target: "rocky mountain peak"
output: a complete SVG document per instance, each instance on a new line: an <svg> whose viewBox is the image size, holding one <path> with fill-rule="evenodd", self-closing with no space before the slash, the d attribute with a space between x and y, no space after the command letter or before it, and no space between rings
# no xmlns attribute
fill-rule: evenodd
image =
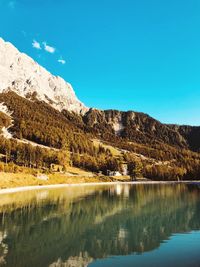
<svg viewBox="0 0 200 267"><path fill-rule="evenodd" d="M0 93L8 91L12 91L16 92L20 96L28 98L33 95L39 100L44 101L49 104L53 107L60 111L64 109L78 113L85 113L88 109L83 103L78 100L73 89L71 85L59 76L55 76L53 75L27 55L18 51L18 49L10 43L5 41L0 37Z"/></svg>

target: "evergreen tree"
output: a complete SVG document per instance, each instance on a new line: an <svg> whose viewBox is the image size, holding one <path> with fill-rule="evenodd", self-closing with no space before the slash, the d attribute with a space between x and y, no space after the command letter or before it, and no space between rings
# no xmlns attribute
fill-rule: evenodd
<svg viewBox="0 0 200 267"><path fill-rule="evenodd" d="M143 166L141 162L142 161L136 158L132 158L130 162L128 162L128 172L130 176L133 179L131 180L136 180L138 178L142 176L142 172Z"/></svg>

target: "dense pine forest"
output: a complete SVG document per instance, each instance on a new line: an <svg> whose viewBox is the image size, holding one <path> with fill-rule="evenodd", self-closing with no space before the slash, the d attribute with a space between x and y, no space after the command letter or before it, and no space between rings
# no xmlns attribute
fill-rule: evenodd
<svg viewBox="0 0 200 267"><path fill-rule="evenodd" d="M50 171L52 163L61 165L65 168L70 165L76 166L94 172L106 175L108 171L122 171L123 165L127 164L128 171L132 178L142 176L151 179L166 180L189 179L198 179L200 172L200 163L199 144L194 140L198 140L199 132L199 127L192 127L169 125L165 125L143 113L131 112L122 112L113 110L103 111L91 109L83 116L64 110L60 112L54 109L49 105L36 99L34 95L29 96L29 100L21 97L12 92L0 94L0 103L4 103L12 114L10 116L0 111L0 132L4 127L11 133L13 138L9 139L1 135L0 140L0 171L19 171L21 167L27 167L31 169L41 169L46 172ZM112 126L117 123L123 124L123 128L116 132ZM119 151L117 155L106 145L113 147ZM94 138L100 141L98 145L93 142Z"/></svg>

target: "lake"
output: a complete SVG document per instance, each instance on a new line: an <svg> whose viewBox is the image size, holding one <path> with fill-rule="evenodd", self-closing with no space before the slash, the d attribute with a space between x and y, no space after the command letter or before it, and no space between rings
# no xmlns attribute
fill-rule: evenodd
<svg viewBox="0 0 200 267"><path fill-rule="evenodd" d="M200 266L200 187L194 184L146 185L138 185L119 184L115 185L81 186L54 189L45 189L0 195L0 266L19 267L101 267L131 267L148 266L177 267Z"/></svg>

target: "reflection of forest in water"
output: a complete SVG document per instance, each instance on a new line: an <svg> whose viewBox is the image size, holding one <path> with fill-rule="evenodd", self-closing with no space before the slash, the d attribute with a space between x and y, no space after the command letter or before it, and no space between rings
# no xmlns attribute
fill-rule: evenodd
<svg viewBox="0 0 200 267"><path fill-rule="evenodd" d="M173 233L184 232L200 229L200 200L198 187L194 185L118 185L116 186L82 187L21 193L1 196L0 213L0 264L13 267L38 266L87 266L93 259L106 257L110 255L127 255L134 252L140 253L152 250L156 248Z"/></svg>

